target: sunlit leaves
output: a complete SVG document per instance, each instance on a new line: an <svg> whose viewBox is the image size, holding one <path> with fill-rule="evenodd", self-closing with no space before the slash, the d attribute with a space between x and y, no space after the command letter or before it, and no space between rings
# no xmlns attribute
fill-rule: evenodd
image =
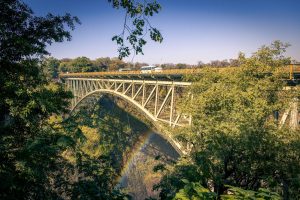
<svg viewBox="0 0 300 200"><path fill-rule="evenodd" d="M280 200L281 198L279 194L262 188L258 189L258 191L244 190L240 188L227 185L225 186L228 187L228 190L227 190L229 194L223 195L221 195L221 199L224 200L237 200L241 199L246 200Z"/></svg>
<svg viewBox="0 0 300 200"><path fill-rule="evenodd" d="M183 181L185 185L183 189L180 189L179 192L178 191L173 199L174 200L198 200L205 199L212 200L216 199L217 196L216 193L210 191L206 188L205 188L199 183L189 182L189 181L185 179L181 180Z"/></svg>
<svg viewBox="0 0 300 200"><path fill-rule="evenodd" d="M176 194L173 200L204 200L202 199L209 200L215 200L219 199L224 200L280 200L281 198L278 194L274 192L270 192L269 190L260 188L258 191L246 190L228 185L225 186L228 188L226 191L228 194L221 195L220 198L217 198L217 194L204 187L200 184L196 182L190 182L184 179L182 180L185 184L184 188L179 190Z"/></svg>
<svg viewBox="0 0 300 200"><path fill-rule="evenodd" d="M144 10L146 16L151 15L149 16L153 16L153 14L158 13L161 9L161 5L159 4L155 1L154 1L150 3L147 3L147 4Z"/></svg>
<svg viewBox="0 0 300 200"><path fill-rule="evenodd" d="M81 126L81 130L85 137L85 141L81 141L81 147L82 151L90 157L93 158L97 158L101 155L100 140L100 134L99 134L97 129L88 127L89 126Z"/></svg>
<svg viewBox="0 0 300 200"><path fill-rule="evenodd" d="M163 38L161 34L156 28L152 28L151 30L150 28L150 35L151 39L157 42L160 42L160 44L163 40Z"/></svg>
<svg viewBox="0 0 300 200"><path fill-rule="evenodd" d="M116 42L119 47L118 50L119 54L119 58L121 59L130 55L132 50L136 54L143 54L143 47L146 43L146 40L143 38L148 34L148 30L150 33L150 37L153 41L161 43L163 38L159 30L151 26L148 18L159 12L161 9L161 5L155 1L149 2L145 1L143 2L132 0L108 0L114 8L118 9L120 8L124 9L126 13L124 25L122 33L113 37L112 40Z"/></svg>

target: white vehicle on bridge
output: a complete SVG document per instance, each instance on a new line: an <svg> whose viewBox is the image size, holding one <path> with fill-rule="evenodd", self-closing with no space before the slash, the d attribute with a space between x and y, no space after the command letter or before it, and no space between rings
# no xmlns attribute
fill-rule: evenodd
<svg viewBox="0 0 300 200"><path fill-rule="evenodd" d="M121 68L117 71L123 72L124 71L132 71L132 69L130 68Z"/></svg>
<svg viewBox="0 0 300 200"><path fill-rule="evenodd" d="M162 68L160 67L155 66L151 65L147 66L144 66L140 68L142 74L143 73L148 73L157 72L161 72L162 70Z"/></svg>

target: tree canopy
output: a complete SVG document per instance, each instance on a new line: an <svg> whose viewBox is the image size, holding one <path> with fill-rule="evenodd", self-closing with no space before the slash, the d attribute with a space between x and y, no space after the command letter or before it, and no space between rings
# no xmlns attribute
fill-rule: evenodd
<svg viewBox="0 0 300 200"><path fill-rule="evenodd" d="M59 168L59 165L55 165L59 149L55 145L55 141L60 135L56 133L49 133L45 124L46 120L53 114L65 113L68 106L68 102L72 95L64 90L62 86L57 84L48 82L39 61L44 56L49 54L46 50L46 45L55 42L60 42L64 40L70 40L71 36L69 31L74 29L75 25L79 20L69 14L62 16L56 16L49 14L45 17L36 17L28 6L21 2L16 0L2 0L0 8L0 76L0 88L1 92L0 97L0 117L1 121L0 126L1 131L0 139L1 149L0 158L1 162L0 171L0 179L6 181L1 181L0 191L0 197L5 199L38 198L48 198L52 195L49 186L49 174Z"/></svg>
<svg viewBox="0 0 300 200"><path fill-rule="evenodd" d="M165 177L157 187L161 189L161 199L171 199L187 185L180 179L185 179L215 192L216 196L227 194L229 185L249 190L257 191L261 188L265 188L282 195L286 199L299 199L299 185L300 163L299 150L300 139L298 130L292 130L287 127L280 128L277 120L273 115L276 111L283 110L298 95L293 89L285 90L284 74L282 70L285 65L289 63L289 59L283 56L287 45L276 40L272 45L262 47L248 59L241 53L239 59L241 67L222 70L208 68L202 75L187 77L194 82L189 93L193 95L189 102L183 102L182 111L192 115L192 126L188 129L179 130L178 136L181 140L192 144L192 149L190 155L180 161Z"/></svg>

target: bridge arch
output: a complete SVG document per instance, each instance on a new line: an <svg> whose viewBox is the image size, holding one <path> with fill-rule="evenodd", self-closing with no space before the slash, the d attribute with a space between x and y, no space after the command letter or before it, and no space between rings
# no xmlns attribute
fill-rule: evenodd
<svg viewBox="0 0 300 200"><path fill-rule="evenodd" d="M65 78L64 80L67 89L73 93L74 97L71 102L71 114L82 102L82 101L95 94L110 94L119 98L122 99L138 109L145 117L151 121L154 127L166 140L170 142L173 147L181 154L185 154L185 148L180 143L176 141L166 127L166 125L172 128L179 126L188 126L191 122L191 118L188 118L180 112L176 105L179 99L182 98L182 90L192 83L185 82L142 80L116 79L108 79L86 78L75 77L73 78Z"/></svg>
<svg viewBox="0 0 300 200"><path fill-rule="evenodd" d="M123 93L115 91L116 90L102 89L97 89L99 90L95 90L86 94L82 97L81 98L71 110L72 113L78 106L81 102L82 101L86 99L87 97L92 95L96 93L112 94L113 95L121 98L127 102L131 103L132 105L136 107L142 112L149 118L154 122L157 122L157 120L153 114L152 114L140 104L131 98L126 95L123 94Z"/></svg>
<svg viewBox="0 0 300 200"><path fill-rule="evenodd" d="M65 80L67 88L74 94L74 98L72 100L71 110L73 111L82 100L91 95L97 93L105 93L114 95L119 97L132 104L145 114L151 121L155 122L159 121L167 124L172 127L179 126L185 126L190 124L192 120L182 116L182 115L177 107L177 103L180 98L182 98L182 89L191 84L185 82L163 81L130 80L116 79L101 79L79 78L67 78Z"/></svg>
<svg viewBox="0 0 300 200"><path fill-rule="evenodd" d="M82 101L83 101L88 97L94 94L98 94L96 93L103 94L110 94L114 96L119 97L127 102L131 103L131 104L139 109L139 111L146 115L149 118L147 119L151 119L155 128L160 130L159 133L158 134L168 141L171 145L179 154L179 155L186 154L185 150L183 150L182 145L180 145L177 141L173 139L171 135L166 133L162 133L160 132L163 128L159 125L157 118L156 120L154 115L153 115L146 109L140 104L129 97L123 94L124 93L117 92L113 90L103 89L99 89L88 93L79 100L73 108L72 107L71 113L79 106Z"/></svg>

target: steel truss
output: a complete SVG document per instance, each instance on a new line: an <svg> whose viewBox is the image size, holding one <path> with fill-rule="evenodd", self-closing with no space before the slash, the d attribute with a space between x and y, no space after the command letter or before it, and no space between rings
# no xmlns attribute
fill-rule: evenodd
<svg viewBox="0 0 300 200"><path fill-rule="evenodd" d="M191 125L191 117L182 114L178 108L178 102L183 100L182 95L185 88L192 84L188 82L160 81L140 80L112 79L80 78L65 78L66 87L73 93L74 97L71 102L71 111L73 111L80 103L82 101L88 97L97 93L102 94L110 94L121 98L135 106L141 111L150 119L155 122L161 122L167 124L172 127Z"/></svg>

